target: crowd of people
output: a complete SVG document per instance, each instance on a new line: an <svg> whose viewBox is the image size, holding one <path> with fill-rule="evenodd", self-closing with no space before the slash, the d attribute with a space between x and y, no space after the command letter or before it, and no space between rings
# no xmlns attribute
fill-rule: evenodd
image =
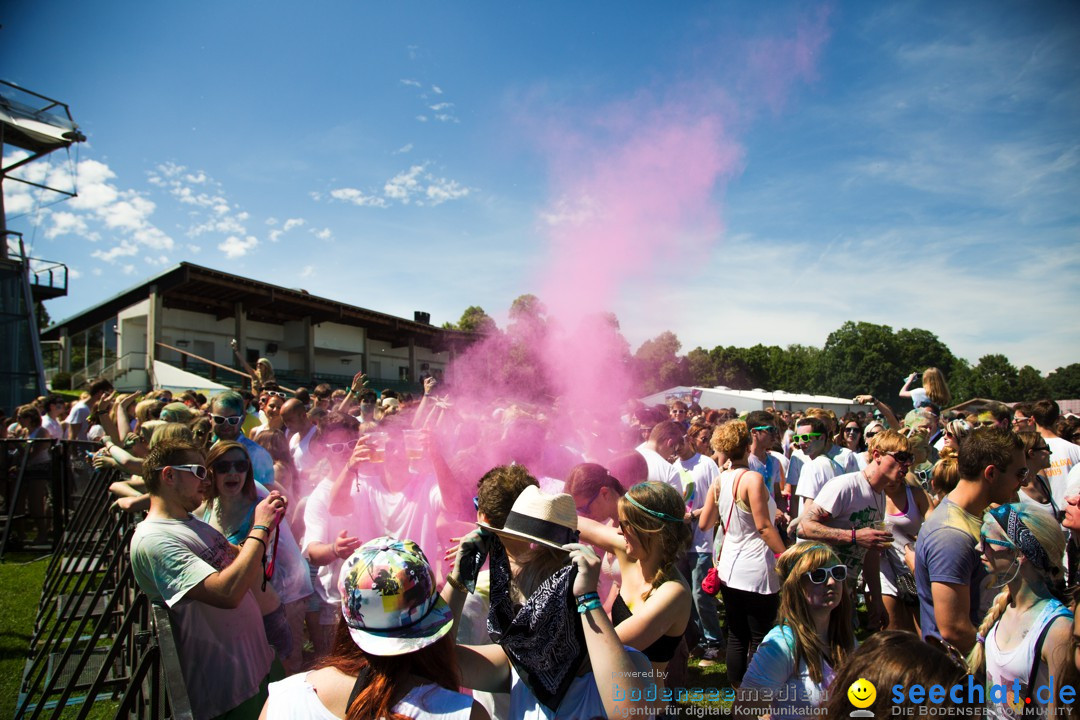
<svg viewBox="0 0 1080 720"><path fill-rule="evenodd" d="M1080 629L1070 588L1080 580L1080 417L1063 417L1053 400L949 412L946 379L934 368L908 378L899 395L914 406L899 412L867 394L854 399L864 410L837 417L830 409L710 409L676 399L655 408L631 401L612 416L556 413L554 404L505 400L473 404L445 393L430 376L418 397L369 390L361 373L348 388L281 389L268 362L250 368L251 391L117 394L103 379L71 408L55 395L18 409L8 436L97 441L90 463L123 473L110 489L119 508L141 515L129 552L139 586L173 614L183 672L195 718L577 718L679 715L690 701L753 716L794 718L816 713L933 714L912 688L943 685L942 708L979 704L997 718L1033 710L1069 714L1080 680ZM692 686L688 670L725 663L731 694ZM30 477L26 497L43 519L47 485ZM866 704L847 689L864 680L878 689ZM27 464L38 473L48 456L35 455Z"/></svg>

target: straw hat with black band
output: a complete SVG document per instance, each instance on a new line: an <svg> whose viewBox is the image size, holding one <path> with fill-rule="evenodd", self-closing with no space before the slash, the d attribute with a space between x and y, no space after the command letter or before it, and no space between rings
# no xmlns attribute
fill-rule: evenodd
<svg viewBox="0 0 1080 720"><path fill-rule="evenodd" d="M575 502L570 494L545 494L535 486L527 486L516 499L506 519L503 528L497 528L482 522L477 522L481 527L501 536L520 539L561 550L565 544L578 542L577 516Z"/></svg>

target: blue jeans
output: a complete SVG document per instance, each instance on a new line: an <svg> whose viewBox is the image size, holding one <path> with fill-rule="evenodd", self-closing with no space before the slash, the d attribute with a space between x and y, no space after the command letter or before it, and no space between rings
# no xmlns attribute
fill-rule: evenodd
<svg viewBox="0 0 1080 720"><path fill-rule="evenodd" d="M694 602L692 615L694 623L702 639L702 645L716 645L721 644L723 635L719 624L718 613L719 604L716 598L704 592L701 588L701 581L713 565L711 553L687 552L686 557L691 570L691 576L690 580Z"/></svg>

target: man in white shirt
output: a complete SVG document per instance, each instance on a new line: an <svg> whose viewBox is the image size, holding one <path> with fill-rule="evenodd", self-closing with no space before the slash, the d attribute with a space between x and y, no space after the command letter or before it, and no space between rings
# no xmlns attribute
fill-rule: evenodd
<svg viewBox="0 0 1080 720"><path fill-rule="evenodd" d="M113 387L110 381L102 378L95 381L89 388L90 397L86 401L81 400L73 406L65 422L68 427L67 439L86 441L89 428L89 418L92 409L104 396L112 391Z"/></svg>
<svg viewBox="0 0 1080 720"><path fill-rule="evenodd" d="M791 499L790 515L798 517L800 513L799 507L801 498L803 503L814 499L825 484L844 469L825 454L831 443L824 421L816 417L808 416L798 420L792 442L796 450L792 453L787 481L794 489Z"/></svg>
<svg viewBox="0 0 1080 720"><path fill-rule="evenodd" d="M713 530L699 530L696 520L714 480L720 475L719 468L709 455L711 451L710 443L713 427L707 424L695 423L690 426L685 442L681 446L674 465L684 485L684 497L688 496L689 488L694 488L688 504L691 510L693 539L686 556L693 599L693 620L701 637L699 647L702 652L702 665L709 666L721 661L723 637L718 618L718 603L715 597L704 592L701 588L701 582L713 564Z"/></svg>
<svg viewBox="0 0 1080 720"><path fill-rule="evenodd" d="M1050 483L1055 505L1060 508L1064 507L1069 473L1074 466L1080 465L1080 447L1061 438L1052 430L1060 415L1060 409L1055 401L1047 399L1038 401L1032 406L1032 415L1037 430L1043 437L1051 451L1050 460L1051 466L1045 470L1045 474Z"/></svg>
<svg viewBox="0 0 1080 720"><path fill-rule="evenodd" d="M54 439L63 439L65 434L60 419L64 414L66 402L62 397L55 395L50 395L45 399L43 408L41 408L42 420L42 427L48 435Z"/></svg>
<svg viewBox="0 0 1080 720"><path fill-rule="evenodd" d="M657 424L652 430L647 441L634 449L644 457L648 466L648 481L664 482L682 493L683 487L679 474L672 464L685 437L685 431L679 423L669 420Z"/></svg>
<svg viewBox="0 0 1080 720"><path fill-rule="evenodd" d="M280 413L286 429L290 451L296 468L306 488L310 486L308 474L316 462L310 450L310 442L318 429L309 419L305 406L298 400L293 398L286 401L283 405Z"/></svg>
<svg viewBox="0 0 1080 720"><path fill-rule="evenodd" d="M879 630L888 619L881 596L879 551L893 541L892 531L876 529L876 524L885 521L886 489L900 487L912 462L907 437L889 429L877 437L867 469L838 476L826 483L815 499L809 501L801 519L799 530L800 538L830 544L848 571L849 585L854 589L860 569L865 568L863 576L869 589L870 628Z"/></svg>

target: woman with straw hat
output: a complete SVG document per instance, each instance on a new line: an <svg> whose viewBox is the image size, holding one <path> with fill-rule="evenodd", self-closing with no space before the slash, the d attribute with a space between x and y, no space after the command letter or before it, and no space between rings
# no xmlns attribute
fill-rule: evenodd
<svg viewBox="0 0 1080 720"><path fill-rule="evenodd" d="M420 547L411 541L383 537L366 542L349 557L342 570L340 584L342 622L338 625L335 645L330 655L313 671L292 676L269 686L269 696L261 716L269 720L366 720L372 718L406 718L450 720L486 720L488 713L468 696L457 692L460 682L451 630L454 620L450 609L436 591L434 574Z"/></svg>
<svg viewBox="0 0 1080 720"><path fill-rule="evenodd" d="M460 645L458 655L464 686L479 690L510 693L510 716L516 720L550 720L620 716L647 708L642 698L648 686L649 661L639 653L626 648L604 611L596 589L601 563L591 548L578 542L578 520L572 495L546 494L531 484L520 492L501 528L484 523L463 539L443 593L458 618L467 593L474 591L477 572L490 553L490 598L489 627L494 645ZM520 605L511 598L511 570L503 539L559 550L567 554L568 563L556 568Z"/></svg>

